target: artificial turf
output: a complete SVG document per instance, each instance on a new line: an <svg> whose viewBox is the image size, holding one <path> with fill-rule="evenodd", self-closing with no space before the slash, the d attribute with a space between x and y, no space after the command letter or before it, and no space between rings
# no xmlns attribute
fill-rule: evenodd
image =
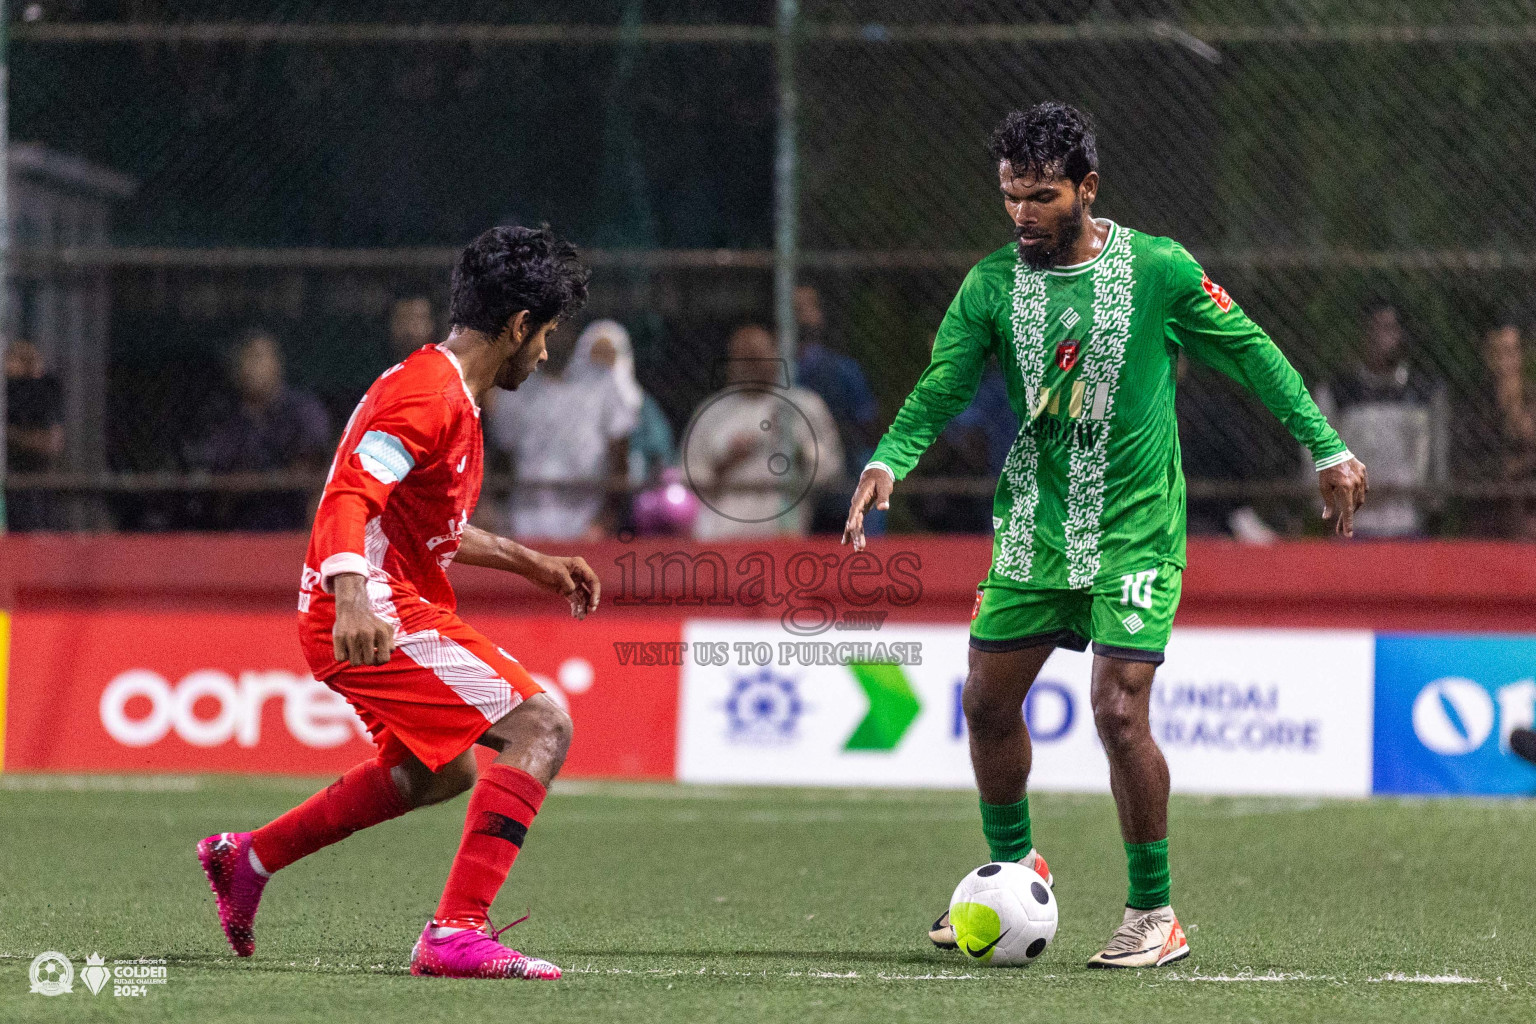
<svg viewBox="0 0 1536 1024"><path fill-rule="evenodd" d="M1062 924L1052 948L1029 969L976 968L931 947L923 934L961 876L985 858L974 795L954 792L783 790L573 783L551 794L496 908L502 922L532 909L531 919L508 934L515 946L558 962L568 972L560 983L420 980L405 972L410 946L434 906L461 828L464 799L379 826L293 866L269 885L258 922L256 957L238 961L226 948L192 847L205 833L254 827L310 793L319 779L66 779L0 775L0 1020L321 1021L860 1021L1506 1021L1536 1021L1536 801L1313 801L1175 798L1171 814L1174 905L1191 938L1192 958L1160 971L1090 972L1082 966L1117 924L1126 890L1122 848L1107 797L1032 795L1036 839L1056 874ZM107 958L165 957L168 982L137 998L90 994L78 975L89 953ZM50 948L68 954L78 971L73 993L48 998L28 992L31 958Z"/></svg>

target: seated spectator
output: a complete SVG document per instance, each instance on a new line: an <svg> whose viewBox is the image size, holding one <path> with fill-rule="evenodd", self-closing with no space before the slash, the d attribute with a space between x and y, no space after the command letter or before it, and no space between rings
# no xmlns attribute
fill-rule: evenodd
<svg viewBox="0 0 1536 1024"><path fill-rule="evenodd" d="M426 345L436 343L441 339L432 299L420 293L398 297L391 306L388 329L391 359L400 362L413 352Z"/></svg>
<svg viewBox="0 0 1536 1024"><path fill-rule="evenodd" d="M283 352L274 334L259 328L247 332L236 347L231 366L233 396L218 413L204 440L189 445L187 459L190 468L217 474L324 470L332 456L335 441L324 409L314 396L286 384ZM303 530L309 520L307 495L302 489L219 495L208 510L212 528L257 531Z"/></svg>
<svg viewBox="0 0 1536 1024"><path fill-rule="evenodd" d="M828 330L820 293L813 285L799 285L793 294L799 340L795 383L816 393L822 399L836 426L846 456L842 463L831 469L829 478L842 477L849 492L879 441L878 404L860 363L842 349ZM813 532L841 533L846 521L848 501L841 489L828 488L818 494L811 521ZM883 531L884 513L874 509L866 517L866 535L877 535Z"/></svg>
<svg viewBox="0 0 1536 1024"><path fill-rule="evenodd" d="M610 478L628 475L628 440L639 419L645 398L633 378L632 359L624 372L618 372L621 350L628 354L628 332L613 320L599 320L585 327L568 359L557 360L558 348L545 365L514 392L499 394L490 417L490 437L511 460L515 485L507 508L514 536L554 539L597 539L616 531L618 500L603 489Z"/></svg>
<svg viewBox="0 0 1536 1024"><path fill-rule="evenodd" d="M15 338L7 345L6 360L7 392L7 467L9 473L39 473L57 469L64 450L63 391L60 379L45 370L41 353L30 341ZM39 491L8 491L6 497L6 528L17 532L58 528L57 507L54 495Z"/></svg>
<svg viewBox="0 0 1536 1024"><path fill-rule="evenodd" d="M1471 479L1493 483L1528 484L1536 481L1536 404L1527 391L1525 378L1526 354L1520 328L1506 321L1486 333L1481 351L1487 374L1484 385L1469 390L1469 405L1454 418L1458 428L1456 466ZM1536 541L1536 503L1528 498L1496 498L1469 503L1472 513L1471 531L1479 535Z"/></svg>
<svg viewBox="0 0 1536 1024"><path fill-rule="evenodd" d="M1411 365L1406 356L1405 334L1396 307L1380 301L1366 311L1364 352L1355 365L1316 390L1316 401L1357 457L1369 467L1371 484L1377 487L1412 487L1445 479L1446 399L1444 383ZM1357 535L1368 537L1411 537L1423 534L1425 503L1405 495L1374 495L1355 516L1354 524Z"/></svg>
<svg viewBox="0 0 1536 1024"><path fill-rule="evenodd" d="M728 389L707 399L695 416L684 457L689 478L705 501L695 524L695 538L706 541L752 538L788 533L804 535L810 526L815 487L839 483L844 453L836 426L826 405L815 392L803 387L784 388L785 367L772 334L760 325L738 327L728 340ZM814 471L811 493L805 495L803 483Z"/></svg>

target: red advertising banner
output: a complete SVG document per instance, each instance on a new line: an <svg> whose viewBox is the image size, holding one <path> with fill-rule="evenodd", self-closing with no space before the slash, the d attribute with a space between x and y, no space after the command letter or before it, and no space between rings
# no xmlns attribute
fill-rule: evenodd
<svg viewBox="0 0 1536 1024"><path fill-rule="evenodd" d="M3 765L13 771L330 773L371 757L373 748L355 715L340 696L311 678L299 650L294 614L257 611L198 611L167 606L162 610L22 610L12 613ZM574 776L673 777L675 762L679 668L627 656L635 644L675 645L680 639L680 620L575 621L567 618L480 616L474 624L518 658L572 714L576 734L564 774Z"/></svg>

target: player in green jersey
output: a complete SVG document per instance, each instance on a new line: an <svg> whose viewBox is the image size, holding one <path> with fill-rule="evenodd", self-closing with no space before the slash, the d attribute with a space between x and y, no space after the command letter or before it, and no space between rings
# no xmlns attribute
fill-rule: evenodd
<svg viewBox="0 0 1536 1024"><path fill-rule="evenodd" d="M1167 834L1168 768L1149 728L1152 679L1169 637L1185 562L1185 495L1174 403L1176 362L1181 351L1226 373L1257 395L1314 457L1326 518L1346 537L1366 492L1366 472L1325 420L1285 356L1178 243L1091 216L1099 180L1092 123L1069 105L1048 103L1008 115L991 138L1005 209L1015 225L1016 241L984 258L967 274L938 331L931 360L864 470L852 500L843 542L864 548L863 516L871 507L886 509L891 492L951 419L971 403L987 356L997 356L1022 428L1008 456L995 496L993 561L973 615L964 707L985 835L993 859L1021 861L1051 883L1051 872L1033 846L1025 787L1032 752L1021 709L1031 684L1054 648L1094 649L1091 696L1096 727L1105 749L1128 863L1129 896L1121 925L1089 967L1157 967L1188 956L1188 945L1170 904ZM941 947L955 941L946 914L929 935Z"/></svg>

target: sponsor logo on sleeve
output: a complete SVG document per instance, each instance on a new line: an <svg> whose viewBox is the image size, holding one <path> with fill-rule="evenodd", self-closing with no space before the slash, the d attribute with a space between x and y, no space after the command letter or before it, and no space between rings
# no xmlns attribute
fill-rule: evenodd
<svg viewBox="0 0 1536 1024"><path fill-rule="evenodd" d="M1229 311L1233 301L1230 295L1224 288L1217 284L1207 275L1202 274L1202 286L1215 304L1224 312Z"/></svg>

